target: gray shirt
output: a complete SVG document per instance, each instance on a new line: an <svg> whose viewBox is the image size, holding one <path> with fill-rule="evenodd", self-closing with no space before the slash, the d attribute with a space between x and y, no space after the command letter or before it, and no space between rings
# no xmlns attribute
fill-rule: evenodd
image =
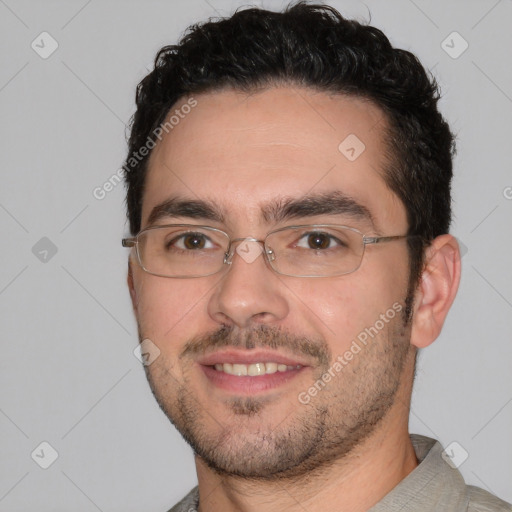
<svg viewBox="0 0 512 512"><path fill-rule="evenodd" d="M439 442L433 439L419 435L411 434L410 436L419 464L416 468L368 512L512 512L512 506L483 489L466 485L460 472L445 461L442 456L443 449ZM199 497L198 487L195 487L188 495L168 512L197 512Z"/></svg>

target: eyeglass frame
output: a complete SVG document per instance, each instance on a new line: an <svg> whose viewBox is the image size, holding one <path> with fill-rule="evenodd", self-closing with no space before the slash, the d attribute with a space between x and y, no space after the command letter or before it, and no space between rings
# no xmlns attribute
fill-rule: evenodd
<svg viewBox="0 0 512 512"><path fill-rule="evenodd" d="M232 265L234 253L231 249L234 242L242 241L259 243L263 248L263 252L268 265L275 273L289 277L310 278L314 278L337 277L350 274L358 270L362 263L365 252L366 245L370 245L389 242L403 239L416 238L421 238L421 235L410 234L402 235L374 236L368 236L364 234L356 228L344 225L330 224L313 224L295 225L287 226L268 232L263 240L261 240L251 237L240 237L232 239L229 234L222 230L211 226L188 224L167 224L163 225L156 225L147 227L141 230L133 237L122 238L122 247L131 248L135 247L137 256L138 263L143 270L149 274L159 277L179 279L184 279L206 277L219 273L225 268L222 266L217 271L204 275L178 276L171 276L155 273L150 271L144 266L139 252L138 239L140 235L148 231L159 229L175 227L186 227L216 231L225 235L228 241L228 246L224 256L223 265ZM275 269L272 263L271 256L275 253L266 247L266 241L269 236L285 230L312 227L323 227L347 229L362 236L363 248L358 266L351 271L338 274L325 276L313 275L296 275L283 273Z"/></svg>

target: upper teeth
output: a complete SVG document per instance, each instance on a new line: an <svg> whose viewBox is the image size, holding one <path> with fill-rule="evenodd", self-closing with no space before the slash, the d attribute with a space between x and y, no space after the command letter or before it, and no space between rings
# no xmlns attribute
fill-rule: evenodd
<svg viewBox="0 0 512 512"><path fill-rule="evenodd" d="M288 370L300 369L302 365L291 366L283 364L279 364L274 362L269 362L265 363L240 364L222 363L215 364L216 371L221 371L231 375L242 376L255 376L280 372L284 372Z"/></svg>

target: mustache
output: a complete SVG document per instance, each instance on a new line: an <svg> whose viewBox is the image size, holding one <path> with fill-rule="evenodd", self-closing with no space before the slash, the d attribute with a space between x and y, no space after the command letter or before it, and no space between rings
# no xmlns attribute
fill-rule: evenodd
<svg viewBox="0 0 512 512"><path fill-rule="evenodd" d="M234 326L223 326L215 331L199 335L193 338L186 343L180 355L180 359L205 354L221 348L240 348L248 350L256 348L267 348L273 350L286 349L293 354L315 359L322 366L327 366L332 358L331 351L323 338L313 339L307 336L295 335L279 328L265 325L242 331Z"/></svg>

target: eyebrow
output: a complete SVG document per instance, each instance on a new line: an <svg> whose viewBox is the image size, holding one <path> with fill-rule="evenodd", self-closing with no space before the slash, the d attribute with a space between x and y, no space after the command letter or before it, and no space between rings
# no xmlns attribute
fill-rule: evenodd
<svg viewBox="0 0 512 512"><path fill-rule="evenodd" d="M163 218L174 217L184 217L194 219L203 219L220 222L224 222L224 217L222 213L213 202L204 200L190 200L178 197L172 197L160 203L153 208L148 218L148 225L151 226Z"/></svg>
<svg viewBox="0 0 512 512"><path fill-rule="evenodd" d="M370 210L351 197L339 191L309 195L305 197L296 198L282 197L274 199L261 205L261 214L264 221L268 223L277 223L289 220L322 215L342 215L358 221L365 221L375 227L375 223ZM224 223L225 217L222 210L211 200L194 200L181 197L172 197L160 203L153 208L148 218L147 226L151 226L161 219L176 217L213 221Z"/></svg>
<svg viewBox="0 0 512 512"><path fill-rule="evenodd" d="M297 198L282 198L274 201L262 207L262 214L264 219L268 222L280 222L287 220L320 215L343 215L359 221L365 221L375 226L373 217L369 209L355 200L355 199L339 191L335 191L325 193L309 195L305 197Z"/></svg>

